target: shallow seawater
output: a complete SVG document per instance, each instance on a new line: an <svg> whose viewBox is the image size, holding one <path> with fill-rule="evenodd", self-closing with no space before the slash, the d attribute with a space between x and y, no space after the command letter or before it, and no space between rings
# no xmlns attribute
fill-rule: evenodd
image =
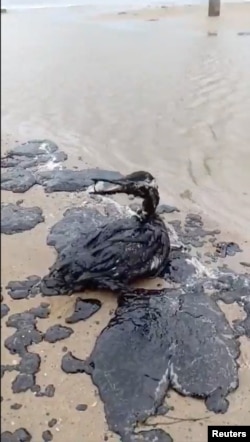
<svg viewBox="0 0 250 442"><path fill-rule="evenodd" d="M165 4L176 5L203 3L206 0L192 0L194 1L186 0L162 1L156 0L149 0L148 2L144 0L135 0L134 2L130 0L92 0L91 2L87 0L3 0L2 4L4 7L19 8L37 8L56 7L79 6L85 6L89 7L93 6L106 8L111 7L114 9L116 7L132 7L140 8L144 7L149 6L157 7Z"/></svg>
<svg viewBox="0 0 250 442"><path fill-rule="evenodd" d="M2 138L6 143L8 134L23 141L34 137L51 138L77 158L80 154L88 164L131 172L136 164L138 169L150 169L160 182L162 198L167 197L170 204L178 204L187 209L194 207L242 239L250 238L250 233L247 221L250 217L249 172L250 155L249 150L250 134L248 120L250 105L249 81L250 63L249 37L237 33L249 30L248 16L247 4L226 11L220 20L208 21L204 9L170 14L157 21L148 21L150 15L122 18L113 17L88 20L81 9L32 11L6 14L3 18L2 93Z"/></svg>
<svg viewBox="0 0 250 442"><path fill-rule="evenodd" d="M4 14L2 18L2 148L5 152L19 141L34 139L51 139L68 155L67 166L82 169L95 166L125 173L140 169L150 170L159 182L161 202L178 207L181 212L164 215L176 237L188 242L188 235L181 234L177 220L183 223L188 212L201 214L206 230L222 230L216 241L238 243L241 251L234 256L216 257L214 243L208 240L204 246L202 258L198 254L190 260L178 258L172 270L180 283L195 271L195 284L205 277L209 292L234 283L224 276L215 289L214 270L226 263L235 271L249 274L250 164L250 129L249 124L250 96L250 63L249 10L246 5L229 8L223 6L224 12L219 19L208 21L205 9L198 8L168 12L140 11L133 14L87 17L85 8L55 9ZM47 232L60 220L67 209L84 205L86 195L64 191L48 194L43 190L54 188L52 181L36 186L31 180L31 188L23 194L1 191L4 203L19 203L18 207L10 206L11 211L24 218L27 212L21 207L33 209L40 206L45 221L30 227L30 221L14 234L2 236L2 252L4 256L2 272L3 316L3 340L11 343L16 330L5 325L11 315L32 310L21 324L31 330L34 340L28 349L35 356L25 359L22 366L5 372L3 385L3 430L14 431L24 426L36 441L52 433L54 442L64 439L85 439L89 442L118 441L118 436L108 431L105 415L113 406L111 394L106 410L90 377L78 371L74 376L61 371L62 357L70 352L81 360L100 358L100 366L112 363L112 347L108 346L110 360L102 352L102 341L107 335L107 325L116 314L117 298L109 293L87 293L78 295L95 307L96 312L86 320L87 312L81 313L82 319L76 323L66 323L77 311L76 296L40 297L35 289L35 297L26 299L24 287L17 285L16 298L11 298L4 287L11 281L25 281L32 274L36 282L48 272L56 257L54 248L46 245ZM206 441L208 422L215 425L234 423L245 424L250 418L250 411L247 400L249 396L249 318L244 322L249 306L246 302L247 288L239 285L224 303L216 301L239 335L241 354L238 359L240 386L228 395L229 407L225 414L213 414L206 409L204 401L181 396L171 390L166 406L175 407L167 415L150 418L148 424L157 424L157 428L141 426L144 431L153 428L151 436L139 435L146 440L171 441L157 429L163 428L176 442L180 440ZM3 363L12 366L19 363L21 355L11 353L2 345ZM130 354L135 358L130 365L138 367L138 360L144 361L144 354L133 351L133 340ZM164 287L164 280L144 282L146 287L154 289ZM43 338L48 330L59 339L52 343ZM147 377L148 394L154 391L154 381ZM97 384L101 391L106 381L102 375ZM246 300L231 303L234 295ZM43 174L51 163L39 166ZM152 366L152 373L159 368L156 361ZM114 370L115 378L120 382L119 371ZM110 342L116 342L112 328ZM112 382L108 384L108 393L113 389ZM36 389L24 391L27 385ZM26 332L25 339L29 342L30 334ZM99 344L99 354L93 349ZM130 335L130 321L126 324ZM226 247L220 246L222 255Z"/></svg>

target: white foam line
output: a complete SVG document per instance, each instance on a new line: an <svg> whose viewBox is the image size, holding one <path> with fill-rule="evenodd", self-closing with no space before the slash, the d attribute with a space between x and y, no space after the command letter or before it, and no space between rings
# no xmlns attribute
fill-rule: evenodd
<svg viewBox="0 0 250 442"><path fill-rule="evenodd" d="M164 389L165 390L168 383L169 375L169 363L167 367L167 368L164 373L158 384L158 385L155 391L155 401L157 402L162 395L162 389Z"/></svg>
<svg viewBox="0 0 250 442"><path fill-rule="evenodd" d="M192 259L187 258L186 261L190 264L194 266L196 270L196 273L197 277L202 277L206 276L212 279L216 278L216 272L214 269L208 268L200 261L195 257L190 258Z"/></svg>
<svg viewBox="0 0 250 442"><path fill-rule="evenodd" d="M56 5L50 4L46 4L48 5L19 5L5 6L5 8L2 4L2 9L11 10L9 11L20 10L31 10L48 9L52 9L67 8L91 6L91 5L71 4L60 4Z"/></svg>
<svg viewBox="0 0 250 442"><path fill-rule="evenodd" d="M50 160L46 163L38 167L38 171L51 171L56 169L61 170L62 170L63 167L61 163L59 163L55 162L52 158L52 160Z"/></svg>
<svg viewBox="0 0 250 442"><path fill-rule="evenodd" d="M169 377L171 381L171 383L177 390L181 391L184 395L188 396L192 393L191 392L183 388L183 387L179 382L177 373L174 372L174 367L173 363L171 363L169 369Z"/></svg>
<svg viewBox="0 0 250 442"><path fill-rule="evenodd" d="M50 154L49 148L49 144L47 142L43 142L39 147L39 150L47 154Z"/></svg>
<svg viewBox="0 0 250 442"><path fill-rule="evenodd" d="M171 233L172 238L174 241L175 242L179 244L180 242L177 234L175 229L174 228L171 224L166 223L168 229Z"/></svg>

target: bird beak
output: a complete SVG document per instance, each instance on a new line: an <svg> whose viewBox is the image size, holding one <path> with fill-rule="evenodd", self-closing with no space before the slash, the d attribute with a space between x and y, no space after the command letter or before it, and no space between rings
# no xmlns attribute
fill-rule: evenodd
<svg viewBox="0 0 250 442"><path fill-rule="evenodd" d="M111 180L103 179L102 178L101 183L105 183L101 187L97 185L100 184L100 180L97 180L93 179L94 183L94 189L88 193L91 193L89 194L104 195L111 195L117 193L123 193L126 191L126 187L128 183L129 182L125 179L120 178L122 179L116 180Z"/></svg>

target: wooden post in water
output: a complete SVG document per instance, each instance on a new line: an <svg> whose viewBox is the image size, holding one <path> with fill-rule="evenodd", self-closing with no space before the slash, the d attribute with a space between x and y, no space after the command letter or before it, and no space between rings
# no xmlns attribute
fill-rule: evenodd
<svg viewBox="0 0 250 442"><path fill-rule="evenodd" d="M208 15L210 17L215 17L220 16L220 9L221 1L219 0L209 0Z"/></svg>

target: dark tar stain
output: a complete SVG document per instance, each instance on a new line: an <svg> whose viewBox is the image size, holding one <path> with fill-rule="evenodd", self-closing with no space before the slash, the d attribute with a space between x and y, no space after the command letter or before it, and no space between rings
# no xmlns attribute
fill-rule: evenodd
<svg viewBox="0 0 250 442"><path fill-rule="evenodd" d="M39 282L40 284L41 279L40 277L36 275L32 275L23 281L10 281L6 287L11 298L15 300L22 299L26 299L29 297L33 297L39 294L40 292L40 287Z"/></svg>
<svg viewBox="0 0 250 442"><path fill-rule="evenodd" d="M11 204L7 204L1 203L1 233L10 235L33 229L37 224L44 222L44 217L42 214L42 209L38 207L22 207L22 206L10 203Z"/></svg>
<svg viewBox="0 0 250 442"><path fill-rule="evenodd" d="M162 404L168 390L172 388L183 395L204 398L207 407L215 412L224 413L228 407L226 396L238 387L238 370L237 359L239 355L239 344L233 331L222 312L214 301L201 290L190 291L188 295L179 290L164 289L160 291L152 291L138 290L135 296L121 297L115 315L98 338L92 354L86 361L79 361L70 354L65 355L62 360L62 369L70 373L82 371L89 372L94 384L98 387L101 398L105 405L105 412L110 429L120 434L122 438L126 437L129 429L131 435L136 424L155 414ZM124 440L137 440L132 438Z"/></svg>
<svg viewBox="0 0 250 442"><path fill-rule="evenodd" d="M13 404L9 407L13 410L19 410L22 406L22 404L16 403Z"/></svg>
<svg viewBox="0 0 250 442"><path fill-rule="evenodd" d="M85 320L92 316L94 314L100 309L102 304L100 300L94 299L85 299L77 298L75 303L74 310L73 314L70 317L66 318L66 323L75 323L80 321L81 320Z"/></svg>
<svg viewBox="0 0 250 442"><path fill-rule="evenodd" d="M28 442L32 441L32 435L24 428L19 428L14 432L12 433L8 431L1 433L1 442Z"/></svg>
<svg viewBox="0 0 250 442"><path fill-rule="evenodd" d="M75 192L85 190L94 183L93 179L97 179L101 181L103 179L117 179L123 177L119 172L97 169L71 170L66 168L43 171L39 170L39 166L45 166L52 161L54 164L64 162L67 158L66 154L58 149L58 146L50 140L32 140L17 146L1 158L1 167L8 169L1 174L1 189L11 191L17 193L24 193L36 184L42 185L47 193L62 191L67 192Z"/></svg>
<svg viewBox="0 0 250 442"><path fill-rule="evenodd" d="M42 434L42 438L44 442L49 442L53 440L53 436L50 430L45 430Z"/></svg>
<svg viewBox="0 0 250 442"><path fill-rule="evenodd" d="M48 422L48 427L50 428L54 427L57 423L57 419L53 418Z"/></svg>
<svg viewBox="0 0 250 442"><path fill-rule="evenodd" d="M87 411L85 410L89 407L85 404L79 404L76 406L76 410L79 411Z"/></svg>
<svg viewBox="0 0 250 442"><path fill-rule="evenodd" d="M44 340L50 343L54 343L61 340L68 338L73 332L73 329L68 327L63 326L59 324L57 324L48 328L44 335Z"/></svg>
<svg viewBox="0 0 250 442"><path fill-rule="evenodd" d="M83 361L73 356L71 352L69 352L64 355L62 359L61 366L62 370L67 373L81 373L90 372L89 364L87 364Z"/></svg>
<svg viewBox="0 0 250 442"><path fill-rule="evenodd" d="M38 397L50 397L48 398L54 397L55 393L55 388L53 384L50 384L44 388L44 390L43 391L39 385L34 385L33 388L30 389L34 392L35 392L35 396Z"/></svg>
<svg viewBox="0 0 250 442"><path fill-rule="evenodd" d="M228 255L229 256L233 256L237 253L242 251L243 250L238 246L239 245L233 242L217 242L219 243L215 244L216 249L215 254L219 257L224 258Z"/></svg>
<svg viewBox="0 0 250 442"><path fill-rule="evenodd" d="M4 344L11 354L18 354L21 358L19 364L2 366L1 369L1 376L7 371L17 370L19 373L13 381L12 384L12 389L14 393L24 392L34 388L36 379L35 376L40 368L41 359L39 355L28 351L28 347L34 343L36 344L41 342L43 338L42 333L36 328L37 318L46 318L49 314L49 304L45 303L41 303L39 307L33 308L27 311L9 316L6 325L9 327L17 328L14 334L5 339Z"/></svg>
<svg viewBox="0 0 250 442"><path fill-rule="evenodd" d="M30 374L22 373L20 374L18 374L15 379L12 383L12 389L13 393L19 393L24 392L31 389L32 387L35 383L35 376Z"/></svg>
<svg viewBox="0 0 250 442"><path fill-rule="evenodd" d="M9 308L7 305L8 304L5 304L1 303L1 318L2 318L8 314L10 309Z"/></svg>
<svg viewBox="0 0 250 442"><path fill-rule="evenodd" d="M85 190L94 183L92 179L97 179L101 181L103 179L116 179L121 178L121 174L118 172L96 169L72 170L68 169L56 170L51 171L37 172L36 177L37 182L44 187L45 191L49 193L54 192L77 192Z"/></svg>
<svg viewBox="0 0 250 442"><path fill-rule="evenodd" d="M159 215L172 213L175 212L180 212L180 211L177 207L168 205L166 204L162 204L158 206L157 211L157 212Z"/></svg>

